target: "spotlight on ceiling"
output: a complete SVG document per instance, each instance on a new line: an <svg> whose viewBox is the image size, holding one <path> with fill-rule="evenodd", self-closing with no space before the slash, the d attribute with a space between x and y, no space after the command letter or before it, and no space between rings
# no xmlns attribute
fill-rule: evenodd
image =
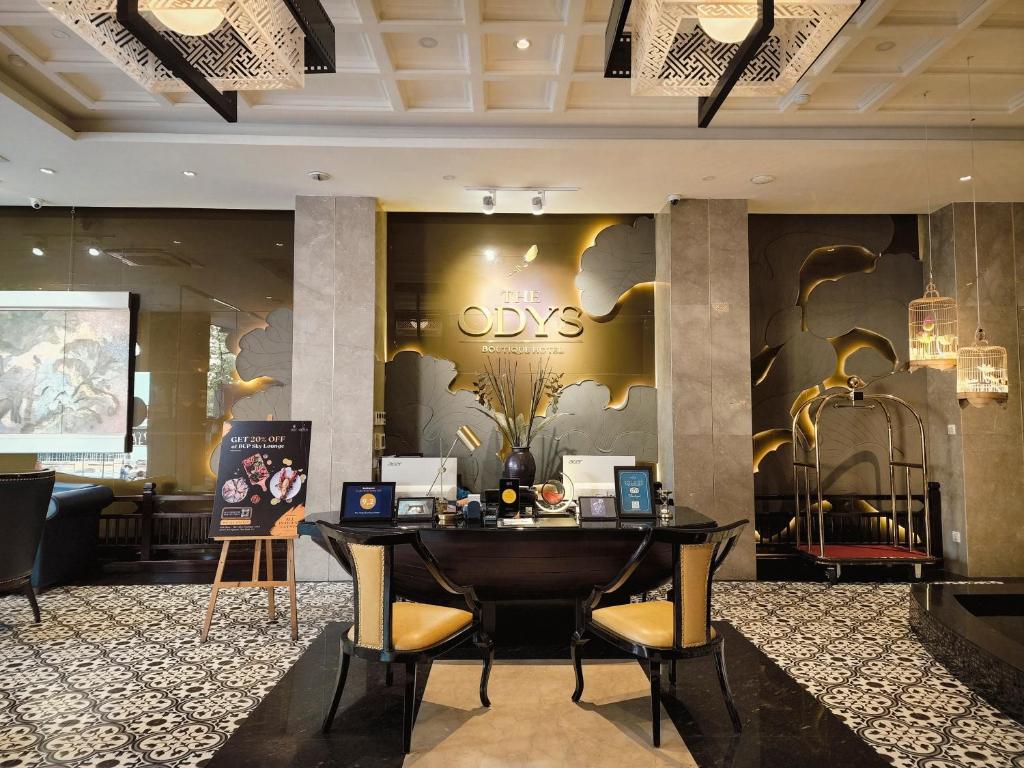
<svg viewBox="0 0 1024 768"><path fill-rule="evenodd" d="M540 215L544 213L545 205L545 191L539 191L531 198L531 208L533 215Z"/></svg>
<svg viewBox="0 0 1024 768"><path fill-rule="evenodd" d="M494 213L496 206L496 199L497 193L494 191L489 191L484 194L482 201L482 209L483 213L489 215Z"/></svg>
<svg viewBox="0 0 1024 768"><path fill-rule="evenodd" d="M971 181L973 177L971 176L973 175L966 175L959 177L959 181L964 182Z"/></svg>
<svg viewBox="0 0 1024 768"><path fill-rule="evenodd" d="M531 46L531 42L528 38L520 38L515 41L515 47L520 50L526 50Z"/></svg>
<svg viewBox="0 0 1024 768"><path fill-rule="evenodd" d="M57 172L56 171L50 168L46 167L42 167L39 169L41 173L48 175L53 175Z"/></svg>
<svg viewBox="0 0 1024 768"><path fill-rule="evenodd" d="M195 171L189 170L186 170L182 171L183 175L190 178L194 177L197 175Z"/></svg>
<svg viewBox="0 0 1024 768"><path fill-rule="evenodd" d="M774 176L767 174L758 174L750 178L750 181L754 184L759 185L770 184L776 180Z"/></svg>
<svg viewBox="0 0 1024 768"><path fill-rule="evenodd" d="M94 246L88 249L88 255L95 257L101 255L101 250Z"/></svg>
<svg viewBox="0 0 1024 768"><path fill-rule="evenodd" d="M432 49L438 47L438 43L437 38L426 36L419 38L418 42L420 46L426 49Z"/></svg>
<svg viewBox="0 0 1024 768"><path fill-rule="evenodd" d="M31 251L34 256L41 256L45 255L45 251L39 246L34 246Z"/></svg>
<svg viewBox="0 0 1024 768"><path fill-rule="evenodd" d="M484 250L484 256L487 261L492 262L496 259L496 251L492 248L488 248Z"/></svg>

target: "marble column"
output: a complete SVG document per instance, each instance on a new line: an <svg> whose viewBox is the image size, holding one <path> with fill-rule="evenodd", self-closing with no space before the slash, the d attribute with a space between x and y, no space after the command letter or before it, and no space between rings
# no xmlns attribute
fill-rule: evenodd
<svg viewBox="0 0 1024 768"><path fill-rule="evenodd" d="M677 504L694 508L723 524L740 519L751 520L733 553L718 574L722 579L754 579L756 575L753 516L752 430L750 364L749 260L747 236L747 204L745 200L684 200L666 207L656 216L656 372L658 396L659 476L673 492Z"/></svg>
<svg viewBox="0 0 1024 768"><path fill-rule="evenodd" d="M943 276L943 290L955 289L959 312L960 345L971 344L978 324L978 288L981 301L981 322L990 343L1002 345L1008 350L1009 401L1003 406L957 407L955 396L955 374L928 372L931 407L950 417L930 429L933 476L942 483L944 553L951 570L972 577L1024 577L1024 527L1020 523L1020 512L1024 505L1024 423L1021 395L1022 320L1024 307L1024 205L1005 203L978 203L976 228L973 204L956 203L933 214L934 257L936 277ZM975 235L980 279L976 287ZM953 530L960 532L960 545L951 540ZM942 430L957 432L957 436L941 435Z"/></svg>
<svg viewBox="0 0 1024 768"><path fill-rule="evenodd" d="M337 518L342 483L347 480L367 480L373 476L373 420L375 376L377 265L377 215L375 198L356 197L297 197L296 202L295 231L292 419L312 421L312 440L307 497L307 519ZM296 565L298 580L319 580L348 578L313 541L302 537L296 546Z"/></svg>

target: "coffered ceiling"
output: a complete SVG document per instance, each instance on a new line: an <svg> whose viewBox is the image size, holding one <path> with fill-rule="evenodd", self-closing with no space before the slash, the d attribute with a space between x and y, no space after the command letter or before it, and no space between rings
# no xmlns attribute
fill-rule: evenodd
<svg viewBox="0 0 1024 768"><path fill-rule="evenodd" d="M693 97L631 97L628 81L603 79L603 37L612 0L323 0L337 27L338 74L309 76L303 90L241 93L239 121L244 131L267 125L496 125L693 126L696 106ZM794 90L776 97L731 97L714 124L720 127L908 126L922 124L965 127L968 117L967 60L970 56L978 126L1024 126L1024 0L867 0ZM0 3L0 77L7 86L51 112L72 130L109 130L146 123L176 130L195 123L223 127L210 109L191 94L148 94L44 10L35 0L5 0ZM521 38L530 41L525 51L515 45Z"/></svg>

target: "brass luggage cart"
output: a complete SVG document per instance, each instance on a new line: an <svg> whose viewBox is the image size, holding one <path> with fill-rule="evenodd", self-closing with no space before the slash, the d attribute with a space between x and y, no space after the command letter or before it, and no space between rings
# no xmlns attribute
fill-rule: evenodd
<svg viewBox="0 0 1024 768"><path fill-rule="evenodd" d="M829 583L837 583L844 565L903 565L912 567L915 578L921 578L923 566L940 562L932 555L928 491L928 469L926 437L922 419L906 401L892 394L867 394L858 388L848 391L819 395L806 404L807 415L813 416L813 431L809 436L800 425L802 409L797 411L792 420L792 436L797 552L817 565L824 566ZM822 488L822 426L826 412L843 408L864 412L878 411L884 416L887 436L888 484L888 513L878 510L879 540L870 542L826 542L826 520L834 511ZM894 416L899 411L909 414L917 428L920 454L918 461L911 460L894 446ZM921 534L915 520L914 500L920 500ZM897 474L903 475L905 495L896 493ZM905 500L906 507L902 514L898 513L898 503ZM921 491L919 495L912 493L918 480ZM888 521L882 532L882 519Z"/></svg>

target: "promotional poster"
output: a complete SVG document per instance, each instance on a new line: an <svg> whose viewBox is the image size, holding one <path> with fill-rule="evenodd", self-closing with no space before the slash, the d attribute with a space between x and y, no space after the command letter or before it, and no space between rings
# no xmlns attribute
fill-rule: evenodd
<svg viewBox="0 0 1024 768"><path fill-rule="evenodd" d="M210 537L296 537L298 523L304 519L311 429L311 421L230 421L225 424L225 433L220 449L220 460Z"/></svg>

